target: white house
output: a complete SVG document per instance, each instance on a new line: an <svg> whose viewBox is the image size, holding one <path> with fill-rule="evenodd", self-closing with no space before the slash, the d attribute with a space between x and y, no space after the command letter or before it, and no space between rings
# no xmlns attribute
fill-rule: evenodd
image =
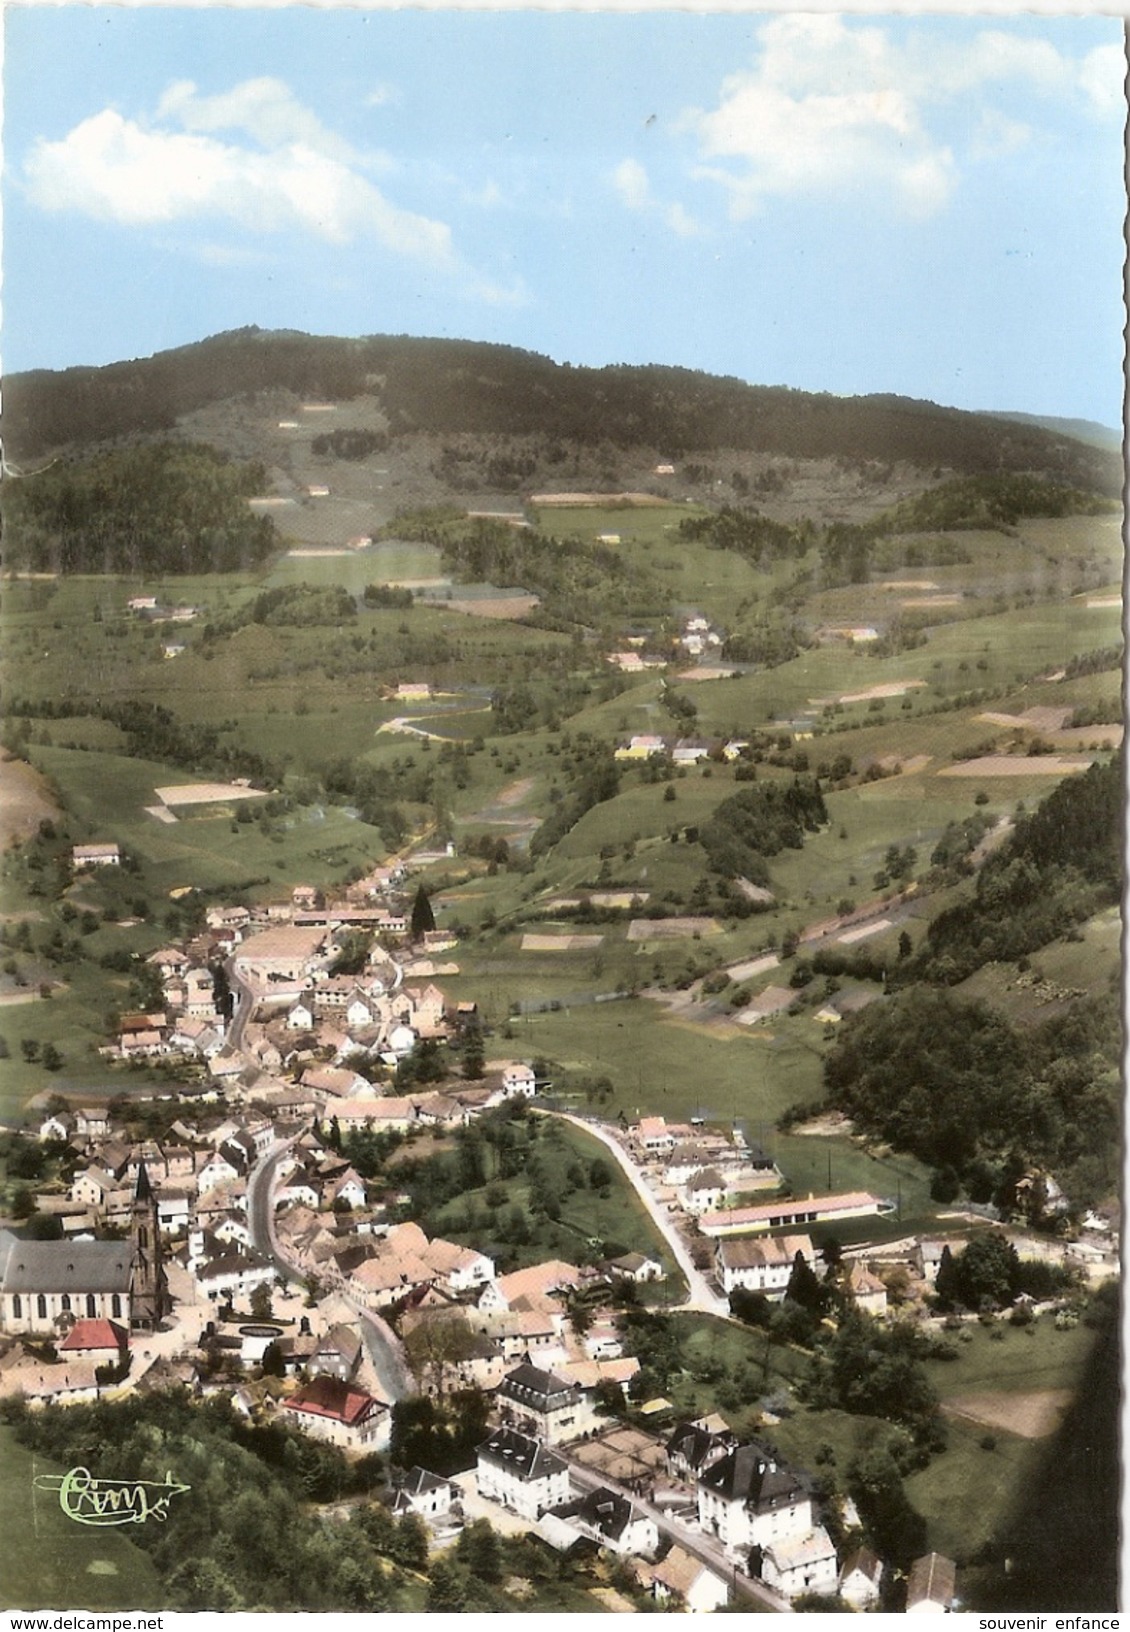
<svg viewBox="0 0 1130 1632"><path fill-rule="evenodd" d="M654 1555L659 1545L659 1532L655 1520L620 1493L604 1488L598 1488L573 1499L556 1510L556 1516L567 1520L604 1548L621 1556L642 1557Z"/></svg>
<svg viewBox="0 0 1130 1632"><path fill-rule="evenodd" d="M72 848L72 864L77 869L115 865L120 865L121 858L118 843L96 843L92 844L77 845Z"/></svg>
<svg viewBox="0 0 1130 1632"><path fill-rule="evenodd" d="M518 1062L509 1064L503 1069L502 1082L503 1091L507 1098L518 1097L532 1098L536 1092L536 1081L534 1071L530 1065Z"/></svg>
<svg viewBox="0 0 1130 1632"><path fill-rule="evenodd" d="M807 1483L775 1453L756 1443L741 1444L705 1469L699 1477L697 1491L700 1526L704 1534L717 1537L727 1554L736 1558L745 1557L753 1546L767 1548L778 1543L806 1537L813 1531L812 1498Z"/></svg>
<svg viewBox="0 0 1130 1632"><path fill-rule="evenodd" d="M868 1609L879 1601L883 1568L882 1561L869 1548L863 1547L849 1556L845 1561L839 1576L839 1596L857 1611Z"/></svg>
<svg viewBox="0 0 1130 1632"><path fill-rule="evenodd" d="M387 1449L391 1439L391 1415L383 1404L363 1390L326 1374L320 1374L299 1389L283 1406L293 1424L311 1437L324 1440L347 1449L378 1451Z"/></svg>
<svg viewBox="0 0 1130 1632"><path fill-rule="evenodd" d="M737 1288L763 1293L770 1297L783 1297L788 1285L797 1253L801 1254L810 1267L815 1263L815 1250L809 1235L750 1238L724 1238L716 1243L715 1260L716 1274L723 1291L728 1295Z"/></svg>
<svg viewBox="0 0 1130 1632"><path fill-rule="evenodd" d="M767 1544L760 1551L760 1577L769 1588L790 1599L805 1593L834 1594L837 1585L838 1564L835 1546L822 1526L818 1525L805 1536L787 1536Z"/></svg>
<svg viewBox="0 0 1130 1632"><path fill-rule="evenodd" d="M567 1502L570 1493L567 1463L533 1438L509 1428L499 1428L478 1448L475 1479L478 1494L507 1508L532 1523L543 1513Z"/></svg>
<svg viewBox="0 0 1130 1632"><path fill-rule="evenodd" d="M459 1487L450 1481L423 1468L414 1467L405 1474L396 1491L391 1510L397 1515L412 1511L429 1522L445 1518L450 1514L452 1503L460 1497Z"/></svg>
<svg viewBox="0 0 1130 1632"><path fill-rule="evenodd" d="M673 1600L682 1604L688 1613L711 1613L723 1609L728 1602L729 1590L726 1581L707 1566L675 1544L660 1565L647 1568L645 1579L658 1603L665 1606Z"/></svg>
<svg viewBox="0 0 1130 1632"><path fill-rule="evenodd" d="M495 1395L495 1403L503 1421L523 1433L534 1435L544 1443L552 1445L578 1438L593 1425L592 1398L574 1384L550 1371L525 1363L506 1374Z"/></svg>

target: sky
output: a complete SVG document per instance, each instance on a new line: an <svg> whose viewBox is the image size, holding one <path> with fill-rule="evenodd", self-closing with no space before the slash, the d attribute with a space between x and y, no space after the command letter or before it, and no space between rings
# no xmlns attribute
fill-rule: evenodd
<svg viewBox="0 0 1130 1632"><path fill-rule="evenodd" d="M2 361L5 373L135 358L247 324L339 335L402 333L500 341L576 364L666 363L777 385L848 395L885 391L960 406L1122 422L1124 48L1119 17L777 13L462 11L55 6L15 5L4 9Z"/></svg>

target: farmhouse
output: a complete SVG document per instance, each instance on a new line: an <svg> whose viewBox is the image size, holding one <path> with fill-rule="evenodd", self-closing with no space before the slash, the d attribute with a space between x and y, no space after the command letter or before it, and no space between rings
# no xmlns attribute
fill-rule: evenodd
<svg viewBox="0 0 1130 1632"><path fill-rule="evenodd" d="M650 1588L653 1598L662 1606L668 1606L673 1601L683 1604L689 1613L710 1613L723 1609L728 1601L729 1589L724 1579L676 1544L660 1564L653 1566L641 1565L637 1572L642 1584Z"/></svg>
<svg viewBox="0 0 1130 1632"><path fill-rule="evenodd" d="M835 1547L826 1531L819 1525L807 1535L788 1537L769 1543L762 1548L760 1558L760 1576L766 1585L786 1597L791 1598L806 1593L833 1593L836 1589L838 1566Z"/></svg>
<svg viewBox="0 0 1130 1632"><path fill-rule="evenodd" d="M285 981L297 981L313 973L323 962L321 955L329 933L325 926L301 926L289 925L262 931L245 939L240 945L235 961L235 972L242 978L263 986Z"/></svg>
<svg viewBox="0 0 1130 1632"><path fill-rule="evenodd" d="M77 869L81 869L111 865L120 865L121 859L119 847L116 843L93 843L73 846L72 851L72 864Z"/></svg>
<svg viewBox="0 0 1130 1632"><path fill-rule="evenodd" d="M815 1260L815 1250L808 1234L755 1239L747 1238L724 1238L718 1241L715 1251L715 1268L720 1285L727 1295L738 1288L782 1298L789 1282L796 1256L799 1252L811 1268Z"/></svg>
<svg viewBox="0 0 1130 1632"><path fill-rule="evenodd" d="M879 1601L883 1568L881 1560L868 1547L862 1547L848 1557L845 1561L839 1576L839 1594L854 1610L865 1610Z"/></svg>
<svg viewBox="0 0 1130 1632"><path fill-rule="evenodd" d="M955 1607L956 1567L953 1561L936 1553L930 1553L916 1560L912 1565L908 1579L906 1613L947 1613Z"/></svg>

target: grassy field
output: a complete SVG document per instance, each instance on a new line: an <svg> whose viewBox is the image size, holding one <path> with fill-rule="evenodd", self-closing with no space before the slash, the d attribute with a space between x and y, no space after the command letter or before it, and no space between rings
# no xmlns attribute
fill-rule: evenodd
<svg viewBox="0 0 1130 1632"><path fill-rule="evenodd" d="M160 1585L147 1555L129 1540L123 1529L94 1529L76 1524L61 1511L56 1494L33 1489L33 1477L63 1471L19 1446L9 1428L0 1427L0 1529L5 1539L0 1554L0 1604L9 1609L153 1610L161 1607Z"/></svg>
<svg viewBox="0 0 1130 1632"><path fill-rule="evenodd" d="M657 1258L664 1264L666 1279L647 1288L652 1301L681 1301L686 1286L670 1252L636 1196L600 1142L583 1131L556 1120L542 1122L535 1150L546 1172L546 1180L561 1197L560 1219L530 1217L531 1187L524 1175L500 1179L464 1194L441 1210L433 1221L435 1229L522 1267L556 1257L575 1262L579 1251L587 1252L593 1242L612 1242L622 1252L637 1251ZM515 1242L507 1220L508 1209L518 1206L528 1219L529 1235L525 1242ZM598 1158L608 1171L609 1182L595 1190L587 1180L590 1166ZM587 1178L578 1188L569 1188L568 1169L578 1164ZM489 1206L489 1194L495 1187L505 1191L505 1199L497 1208Z"/></svg>

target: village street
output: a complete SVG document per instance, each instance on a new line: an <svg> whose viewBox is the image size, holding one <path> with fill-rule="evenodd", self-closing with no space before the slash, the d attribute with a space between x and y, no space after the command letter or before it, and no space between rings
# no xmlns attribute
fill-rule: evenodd
<svg viewBox="0 0 1130 1632"><path fill-rule="evenodd" d="M613 1135L594 1123L569 1113L557 1111L550 1113L588 1133L606 1146L631 1184L652 1221L671 1251L688 1284L689 1296L681 1307L727 1318L730 1312L727 1301L714 1293L704 1275L694 1264L688 1248L669 1216L653 1196L637 1166Z"/></svg>
<svg viewBox="0 0 1130 1632"><path fill-rule="evenodd" d="M656 1524L661 1534L698 1559L730 1584L736 1596L762 1611L790 1612L789 1604L763 1584L740 1572L719 1545L683 1524L630 1489L604 1474L599 1474L570 1458L566 1449L558 1445L556 1451L569 1465L571 1482L583 1490L603 1488L616 1491L646 1513Z"/></svg>
<svg viewBox="0 0 1130 1632"><path fill-rule="evenodd" d="M284 1257L279 1248L273 1225L273 1187L277 1165L289 1147L290 1140L276 1145L254 1167L248 1175L248 1218L252 1244L290 1284L303 1285L307 1273ZM343 1296L358 1315L363 1338L383 1395L390 1404L415 1392L415 1386L404 1360L399 1343L385 1321L343 1291Z"/></svg>

